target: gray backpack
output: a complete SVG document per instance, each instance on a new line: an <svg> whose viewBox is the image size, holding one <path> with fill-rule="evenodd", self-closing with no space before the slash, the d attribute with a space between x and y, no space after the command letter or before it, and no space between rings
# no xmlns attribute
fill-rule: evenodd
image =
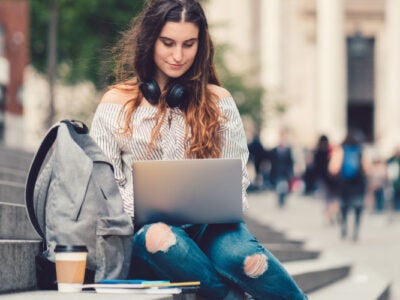
<svg viewBox="0 0 400 300"><path fill-rule="evenodd" d="M102 279L124 278L128 275L131 257L133 228L132 220L124 211L119 190L114 178L113 169L111 164L88 133L88 128L81 122L64 120L54 125L48 132L35 155L28 175L26 187L26 206L30 220L34 228L43 239L43 251L36 259L38 288L54 288L55 275L54 270L54 249L57 244L76 245L86 245L88 249L87 273L86 281L98 281Z"/></svg>

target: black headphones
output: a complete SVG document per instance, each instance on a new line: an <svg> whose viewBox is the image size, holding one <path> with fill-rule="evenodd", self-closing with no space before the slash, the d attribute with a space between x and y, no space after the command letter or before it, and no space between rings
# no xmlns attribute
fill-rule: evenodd
<svg viewBox="0 0 400 300"><path fill-rule="evenodd" d="M187 107L190 96L190 89L179 83L174 83L168 91L166 95L166 102L170 108L174 108L179 107L177 108L183 109ZM161 90L156 80L151 79L146 81L139 81L139 88L144 97L153 105L157 105L161 94Z"/></svg>

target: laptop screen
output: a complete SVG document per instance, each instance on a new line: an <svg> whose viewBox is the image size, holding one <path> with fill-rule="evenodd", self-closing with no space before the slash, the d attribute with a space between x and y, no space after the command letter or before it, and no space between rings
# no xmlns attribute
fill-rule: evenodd
<svg viewBox="0 0 400 300"><path fill-rule="evenodd" d="M140 225L157 222L164 222L170 224L201 224L224 223L234 223L242 221L243 216L242 207L242 168L240 159L192 159L186 160L164 161L160 160L140 161L133 163L134 202L135 218L135 224Z"/></svg>

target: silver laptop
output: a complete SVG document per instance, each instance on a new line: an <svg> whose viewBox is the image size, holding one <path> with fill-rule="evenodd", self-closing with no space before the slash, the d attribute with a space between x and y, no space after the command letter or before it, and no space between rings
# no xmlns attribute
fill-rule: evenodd
<svg viewBox="0 0 400 300"><path fill-rule="evenodd" d="M134 205L135 213L135 224L141 225L160 221L170 224L202 224L225 223L234 223L242 221L243 217L242 206L242 168L240 159L194 159L188 160L162 161L158 160L133 162Z"/></svg>

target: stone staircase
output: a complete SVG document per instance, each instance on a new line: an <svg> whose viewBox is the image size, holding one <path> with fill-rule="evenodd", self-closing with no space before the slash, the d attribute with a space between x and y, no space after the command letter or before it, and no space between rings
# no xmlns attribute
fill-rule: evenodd
<svg viewBox="0 0 400 300"><path fill-rule="evenodd" d="M29 221L24 203L24 189L27 171L30 165L32 154L17 150L0 147L0 262L1 266L0 277L0 293L34 289L36 285L34 262L34 257L38 253L40 241Z"/></svg>
<svg viewBox="0 0 400 300"><path fill-rule="evenodd" d="M250 195L250 205L254 207L246 214L251 218L248 222L252 231L259 241L264 242L269 241L269 233L262 228L270 228L273 223L274 239L274 244L267 243L264 245L282 261L286 269L293 277L299 285L309 296L313 300L353 299L360 300L374 299L378 300L389 299L396 300L390 294L392 281L379 275L375 271L348 258L344 255L336 254L335 250L327 251L328 247L324 246L325 251L319 251L314 245L322 243L310 243L306 240L312 240L311 235L318 236L322 233L329 236L323 242L330 240L338 241L339 229L325 227L317 221L322 214L316 202L311 199L307 201L300 196L296 196L289 201L289 206L283 210L276 209L275 200L271 198L271 193L256 193ZM332 229L337 229L337 234L332 235ZM281 235L282 240L280 242L276 233ZM286 249L292 252L288 258ZM310 230L311 225L317 228ZM309 222L303 226L299 224ZM298 227L302 229L292 229ZM292 210L290 212L284 210Z"/></svg>
<svg viewBox="0 0 400 300"><path fill-rule="evenodd" d="M27 172L33 155L22 151L0 147L0 286L0 299L49 299L70 299L70 296L52 291L37 291L35 274L34 257L39 251L40 241L27 216L24 200L24 188ZM351 262L326 256L317 249L306 249L305 240L290 238L285 233L274 228L250 214L246 214L246 220L250 229L260 242L264 244L285 266L304 291L308 293L311 299L319 300L342 299L385 300L390 298L390 282L372 274L369 281L362 280L358 277L360 270L354 269ZM172 297L143 295L137 297L122 294L115 297L122 300L127 299L172 299ZM107 299L106 295L85 293L79 295L79 299L94 298L98 300ZM363 297L354 297L354 289L362 292ZM251 194L250 198L260 196ZM183 299L195 299L188 296Z"/></svg>

